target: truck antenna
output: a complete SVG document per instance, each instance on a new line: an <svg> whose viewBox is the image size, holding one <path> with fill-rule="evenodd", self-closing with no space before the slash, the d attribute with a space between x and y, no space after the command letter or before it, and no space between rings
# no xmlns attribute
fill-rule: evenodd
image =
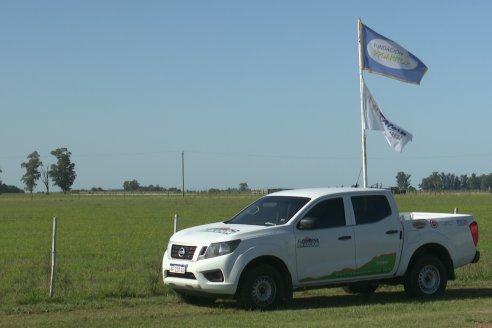
<svg viewBox="0 0 492 328"><path fill-rule="evenodd" d="M359 181L362 171L362 167L359 172L359 174L355 185L352 186L356 188L359 186Z"/></svg>

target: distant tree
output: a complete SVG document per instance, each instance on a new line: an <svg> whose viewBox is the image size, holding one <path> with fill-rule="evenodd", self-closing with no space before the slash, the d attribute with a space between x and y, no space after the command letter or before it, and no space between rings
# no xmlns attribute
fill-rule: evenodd
<svg viewBox="0 0 492 328"><path fill-rule="evenodd" d="M480 178L474 173L472 173L472 174L468 180L468 189L471 190L479 190L480 188Z"/></svg>
<svg viewBox="0 0 492 328"><path fill-rule="evenodd" d="M416 192L417 190L415 187L411 186L410 186L407 191L412 192Z"/></svg>
<svg viewBox="0 0 492 328"><path fill-rule="evenodd" d="M407 190L410 186L410 181L411 175L401 171L397 173L396 177L397 187L402 190Z"/></svg>
<svg viewBox="0 0 492 328"><path fill-rule="evenodd" d="M442 190L447 190L445 191L454 190L459 190L460 188L460 179L454 174L441 172L439 176L441 183Z"/></svg>
<svg viewBox="0 0 492 328"><path fill-rule="evenodd" d="M481 190L491 191L492 187L492 172L491 174L485 175L480 176L480 182Z"/></svg>
<svg viewBox="0 0 492 328"><path fill-rule="evenodd" d="M140 186L139 182L138 181L134 179L135 180L128 181L124 181L123 185L123 189L126 191L135 191L139 190Z"/></svg>
<svg viewBox="0 0 492 328"><path fill-rule="evenodd" d="M467 175L465 173L464 175L460 175L459 180L460 190L468 190L468 179L469 179Z"/></svg>
<svg viewBox="0 0 492 328"><path fill-rule="evenodd" d="M437 171L435 171L428 177L421 180L423 181L419 185L420 188L425 191L441 191L442 189L442 184L441 177Z"/></svg>
<svg viewBox="0 0 492 328"><path fill-rule="evenodd" d="M32 197L33 190L37 185L36 181L40 178L41 174L39 169L42 164L39 154L36 150L27 156L28 160L29 161L21 163L22 168L26 169L26 173L22 176L21 180L26 185L25 189L30 192Z"/></svg>
<svg viewBox="0 0 492 328"><path fill-rule="evenodd" d="M15 186L3 184L0 177L0 194L3 193L24 193L24 191ZM2 173L2 171L0 168L0 173Z"/></svg>
<svg viewBox="0 0 492 328"><path fill-rule="evenodd" d="M49 194L49 188L50 184L49 175L49 171L48 166L44 167L42 164L41 169L41 180L44 185L46 190L46 194Z"/></svg>
<svg viewBox="0 0 492 328"><path fill-rule="evenodd" d="M165 188L158 185L158 184L154 186L154 185L150 184L152 185L150 185L146 187L145 186L145 191L160 192L166 191L166 189Z"/></svg>
<svg viewBox="0 0 492 328"><path fill-rule="evenodd" d="M251 189L247 186L249 185L245 182L243 182L239 184L239 191L241 192L248 191Z"/></svg>
<svg viewBox="0 0 492 328"><path fill-rule="evenodd" d="M21 189L17 187L12 185L8 185L1 183L0 184L0 194L3 193L24 193L24 190Z"/></svg>
<svg viewBox="0 0 492 328"><path fill-rule="evenodd" d="M71 188L74 182L76 177L75 168L75 164L71 162L70 158L71 154L67 148L58 148L50 153L57 158L57 164L52 164L50 169L48 173L52 179L55 185L61 188L64 193L67 193Z"/></svg>

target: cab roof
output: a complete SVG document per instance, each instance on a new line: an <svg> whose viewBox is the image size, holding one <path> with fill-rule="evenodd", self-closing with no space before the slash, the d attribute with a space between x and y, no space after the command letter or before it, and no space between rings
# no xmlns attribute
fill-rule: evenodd
<svg viewBox="0 0 492 328"><path fill-rule="evenodd" d="M266 196L283 196L306 197L313 199L325 196L341 194L352 193L356 193L361 194L375 192L381 193L382 192L387 192L389 191L384 189L366 188L312 188L300 189L284 190L272 193Z"/></svg>

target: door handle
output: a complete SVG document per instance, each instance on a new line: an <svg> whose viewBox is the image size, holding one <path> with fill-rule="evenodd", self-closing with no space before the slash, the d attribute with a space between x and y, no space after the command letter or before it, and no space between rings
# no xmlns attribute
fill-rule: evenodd
<svg viewBox="0 0 492 328"><path fill-rule="evenodd" d="M349 240L353 237L349 236L342 236L337 239L339 240Z"/></svg>
<svg viewBox="0 0 492 328"><path fill-rule="evenodd" d="M400 231L398 230L390 230L385 232L387 233L385 234L389 235L393 235L398 233Z"/></svg>

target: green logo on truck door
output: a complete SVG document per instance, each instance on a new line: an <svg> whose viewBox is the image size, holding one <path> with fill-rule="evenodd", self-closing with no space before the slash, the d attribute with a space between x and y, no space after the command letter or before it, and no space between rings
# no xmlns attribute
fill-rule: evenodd
<svg viewBox="0 0 492 328"><path fill-rule="evenodd" d="M388 273L392 271L394 267L396 259L396 253L392 253L388 254L385 254L375 257L370 261L359 268L358 269L348 268L332 273L326 276L318 277L307 277L300 280L300 282L307 282L314 281L335 279L355 277L362 276L367 276Z"/></svg>
<svg viewBox="0 0 492 328"><path fill-rule="evenodd" d="M306 236L304 239L300 240L297 241L297 248L318 247L319 247L319 239L317 238L313 238Z"/></svg>

